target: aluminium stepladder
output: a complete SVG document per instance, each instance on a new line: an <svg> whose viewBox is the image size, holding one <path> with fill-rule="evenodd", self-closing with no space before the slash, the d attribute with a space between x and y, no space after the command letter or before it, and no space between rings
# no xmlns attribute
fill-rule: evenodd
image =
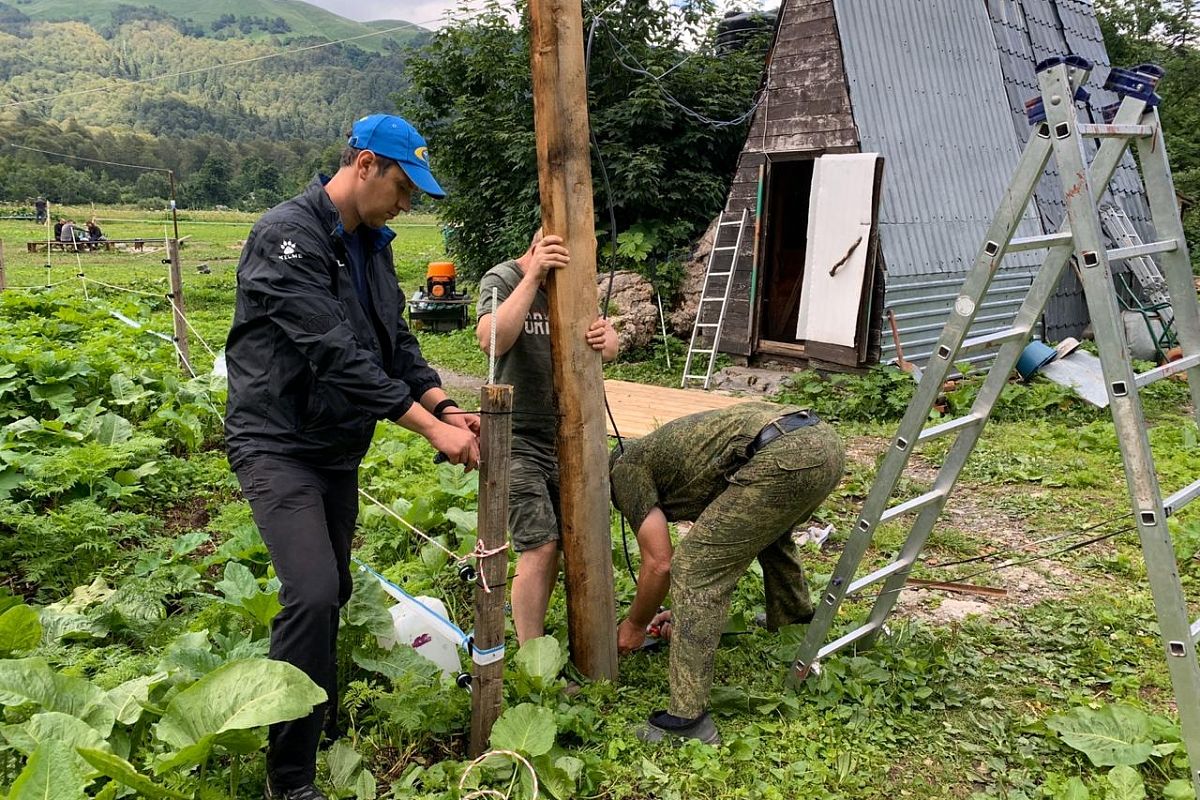
<svg viewBox="0 0 1200 800"><path fill-rule="evenodd" d="M793 683L805 680L828 657L852 645L869 646L880 633L1016 363L1069 262L1074 257L1086 295L1137 526L1196 791L1200 799L1200 664L1196 652L1200 622L1191 620L1166 519L1200 494L1200 479L1162 499L1138 391L1150 383L1186 370L1191 398L1200 420L1200 312L1153 91L1163 72L1150 64L1112 72L1106 86L1123 97L1110 124L1085 124L1078 119L1073 102L1092 65L1072 55L1038 64L1039 98L1029 104L1034 129L955 303L914 397L889 448L835 570L816 606L816 613L789 674ZM1183 353L1182 360L1136 375L1128 356L1109 261L1154 254L1160 257ZM1107 251L1096 204L1130 144L1137 149L1155 229L1161 240ZM967 339L967 333L1005 253L1044 248L1046 257L1009 329ZM960 352L1000 346L969 414L926 427L934 403ZM1013 236L1051 154L1063 179L1067 217L1058 233L1013 240ZM887 507L916 445L945 436L956 436L929 492ZM858 568L880 524L913 513L917 515L902 549L890 564L856 579ZM825 643L844 598L882 583L867 621L831 642ZM1103 140L1089 167L1083 145L1083 137Z"/></svg>
<svg viewBox="0 0 1200 800"><path fill-rule="evenodd" d="M680 386L687 388L689 381L701 381L704 389L709 389L734 277L736 271L750 210L744 208L739 219L727 220L724 211L719 217L707 265ZM721 245L723 234L732 226L737 226L735 245ZM705 356L706 369L703 373L692 373L694 360L697 355Z"/></svg>

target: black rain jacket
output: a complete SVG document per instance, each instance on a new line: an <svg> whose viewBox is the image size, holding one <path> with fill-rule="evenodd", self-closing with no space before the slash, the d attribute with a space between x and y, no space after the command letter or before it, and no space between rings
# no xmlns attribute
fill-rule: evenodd
<svg viewBox="0 0 1200 800"><path fill-rule="evenodd" d="M327 468L357 468L370 443L377 420L398 418L429 389L440 385L439 376L422 357L417 342L401 316L404 299L396 277L390 244L395 235L387 226L376 231L366 228L367 271L372 313L369 318L356 293L339 213L323 188L328 179L318 175L301 195L270 209L251 230L238 265L235 316L226 346L228 397L225 436L230 462L235 469L248 457L258 454L280 455Z"/></svg>

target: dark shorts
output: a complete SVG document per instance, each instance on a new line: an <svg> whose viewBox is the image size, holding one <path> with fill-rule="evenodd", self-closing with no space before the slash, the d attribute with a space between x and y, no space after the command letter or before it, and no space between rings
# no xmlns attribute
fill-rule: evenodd
<svg viewBox="0 0 1200 800"><path fill-rule="evenodd" d="M559 518L559 479L557 465L546 460L527 455L514 453L511 462L508 516L512 548L518 552L530 550L560 539Z"/></svg>

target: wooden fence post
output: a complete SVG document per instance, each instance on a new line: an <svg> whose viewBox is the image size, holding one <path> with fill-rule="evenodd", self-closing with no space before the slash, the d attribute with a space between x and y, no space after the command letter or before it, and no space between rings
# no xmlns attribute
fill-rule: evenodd
<svg viewBox="0 0 1200 800"><path fill-rule="evenodd" d="M480 577L475 590L475 618L474 647L481 652L503 646L505 637L505 599L509 560L506 544L507 534L513 386L488 384L481 389L481 451L479 485L478 540L483 551L494 554L477 559L476 569ZM486 751L493 724L500 714L502 699L504 658L488 664L472 664L472 707L469 755L475 757Z"/></svg>
<svg viewBox="0 0 1200 800"><path fill-rule="evenodd" d="M181 266L179 252L179 243L177 239L168 239L169 262L170 266L170 292L169 298L173 306L174 332L174 338L177 348L181 366L189 375L194 374L190 362L190 355L186 320L184 316L184 301Z"/></svg>
<svg viewBox="0 0 1200 800"><path fill-rule="evenodd" d="M570 266L551 271L547 281L554 383L558 402L558 455L560 475L560 521L564 556L570 650L573 664L591 679L617 679L616 615L611 548L608 457L601 358L585 341L586 330L597 317L596 252L581 0L532 0L531 5L531 64L541 207L545 234L562 236L570 252Z"/></svg>
<svg viewBox="0 0 1200 800"><path fill-rule="evenodd" d="M5 291L7 287L4 244L3 240L0 240L0 292Z"/></svg>

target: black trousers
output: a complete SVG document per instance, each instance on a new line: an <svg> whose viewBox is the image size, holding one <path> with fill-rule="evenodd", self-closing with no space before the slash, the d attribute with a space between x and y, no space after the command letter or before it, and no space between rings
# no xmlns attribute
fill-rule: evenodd
<svg viewBox="0 0 1200 800"><path fill-rule="evenodd" d="M304 718L274 725L269 730L267 769L273 786L281 791L302 786L314 781L317 748L324 725L337 726L336 648L339 611L351 595L350 549L358 511L357 470L327 469L276 456L253 456L235 469L281 584L280 599L283 608L272 622L269 657L295 665L326 691L329 700Z"/></svg>

